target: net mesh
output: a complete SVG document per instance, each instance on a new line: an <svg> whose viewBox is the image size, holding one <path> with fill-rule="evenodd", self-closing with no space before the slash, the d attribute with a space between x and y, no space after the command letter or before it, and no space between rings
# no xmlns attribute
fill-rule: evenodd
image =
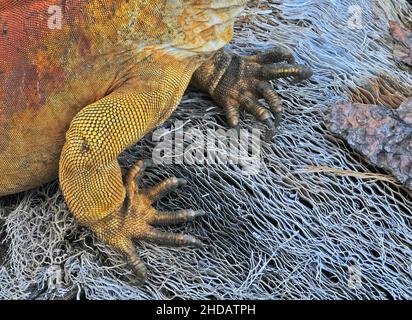
<svg viewBox="0 0 412 320"><path fill-rule="evenodd" d="M325 129L322 117L329 105L349 98L361 79L386 74L412 86L412 75L396 66L392 58L392 43L388 29L388 19L411 24L412 10L407 1L367 0L275 0L271 1L252 1L236 26L235 38L229 47L237 53L249 54L281 44L293 49L299 61L309 64L314 70L313 80L302 84L291 85L285 81L276 81L273 85L284 101L285 112L281 129L272 141L261 140L261 164L256 172L247 172L238 165L167 165L151 167L143 178L142 184L151 185L171 175L187 178L189 184L181 192L166 197L156 206L160 209L200 208L209 213L206 217L182 226L164 228L168 231L192 234L208 244L205 249L177 249L136 242L139 253L148 266L149 277L146 285L140 288L130 285L129 278L133 276L121 256L97 240L88 229L78 226L68 211L56 182L35 190L0 200L0 299L62 299L74 297L92 299L161 299L165 298L248 299L297 299L412 298L412 200L411 193L385 173L373 166ZM176 120L181 120L185 129L196 128L205 133L209 129L227 129L220 111L206 95L188 90L180 107L162 127L164 134L170 134L177 129ZM120 157L125 169L139 158L151 158L155 143L149 135ZM242 115L241 128L264 128L248 115ZM336 170L313 170L320 167Z"/></svg>

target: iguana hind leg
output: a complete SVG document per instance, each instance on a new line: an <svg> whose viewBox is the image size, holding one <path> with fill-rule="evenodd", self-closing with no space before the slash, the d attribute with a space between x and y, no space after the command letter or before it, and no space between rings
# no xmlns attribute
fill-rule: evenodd
<svg viewBox="0 0 412 320"><path fill-rule="evenodd" d="M136 179L143 173L143 162L138 162L123 179L117 159L120 153L166 119L176 107L184 92L197 65L193 61L184 62L164 55L160 58L148 60L148 65L142 65L129 82L106 97L82 109L74 118L66 135L66 141L61 154L59 174L63 194L70 209L80 223L92 229L100 239L116 248L126 255L135 272L143 279L146 275L146 268L138 256L131 239L141 239L165 245L182 245L201 246L200 242L193 237L166 233L154 229L152 225L187 221L199 216L197 212L186 210L168 214L159 212L152 207L152 203L168 192L183 184L183 180L171 178L153 188L141 189L136 185Z"/></svg>
<svg viewBox="0 0 412 320"><path fill-rule="evenodd" d="M192 85L210 94L217 104L223 108L230 126L237 126L239 121L239 109L242 108L255 115L257 119L268 124L271 128L279 126L282 112L281 100L267 81L272 79L281 78L294 77L296 82L307 79L311 77L312 73L311 68L296 64L292 54L287 50L281 47L277 47L269 51L256 55L248 57L243 57L231 54L223 50L218 51L212 59L202 65L194 74L192 80ZM262 98L269 104L270 110L266 109L258 100Z"/></svg>

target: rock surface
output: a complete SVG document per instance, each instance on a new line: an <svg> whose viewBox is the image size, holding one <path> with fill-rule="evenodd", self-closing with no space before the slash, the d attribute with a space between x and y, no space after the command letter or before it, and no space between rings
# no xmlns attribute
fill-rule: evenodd
<svg viewBox="0 0 412 320"><path fill-rule="evenodd" d="M346 140L352 148L366 156L370 161L378 166L390 171L395 176L412 191L412 98L408 98L398 109L392 110L383 106L353 103L337 104L331 108L327 116L327 127L334 133L340 136Z"/></svg>

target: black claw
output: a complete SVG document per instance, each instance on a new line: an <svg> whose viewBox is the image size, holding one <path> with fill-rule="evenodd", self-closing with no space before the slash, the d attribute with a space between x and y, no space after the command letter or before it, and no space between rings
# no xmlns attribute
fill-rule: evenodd
<svg viewBox="0 0 412 320"><path fill-rule="evenodd" d="M194 211L194 217L201 217L206 216L206 212L202 210L196 210L198 211Z"/></svg>
<svg viewBox="0 0 412 320"><path fill-rule="evenodd" d="M302 66L298 76L295 77L292 81L292 83L298 83L311 78L313 74L313 72L311 68L307 66Z"/></svg>
<svg viewBox="0 0 412 320"><path fill-rule="evenodd" d="M278 121L280 122L277 118L277 113L275 116L275 120L274 122L272 118L268 118L265 122L265 123L268 127L268 129L265 133L264 136L264 140L268 142L272 140L272 139L276 134L278 130L277 129L279 125Z"/></svg>
<svg viewBox="0 0 412 320"><path fill-rule="evenodd" d="M192 236L188 235L181 235L180 238L179 242L179 246L191 247L200 248L204 247L204 243L196 238Z"/></svg>
<svg viewBox="0 0 412 320"><path fill-rule="evenodd" d="M190 221L191 221L206 214L202 211L186 210L180 210L182 211L172 212L158 212L151 223L155 225L167 225L183 223Z"/></svg>
<svg viewBox="0 0 412 320"><path fill-rule="evenodd" d="M140 259L133 257L129 257L128 261L133 270L133 271L136 276L137 277L133 279L133 284L139 286L143 285L145 282L147 278L147 268L145 264Z"/></svg>
<svg viewBox="0 0 412 320"><path fill-rule="evenodd" d="M138 287L142 287L146 282L146 278L143 279L143 278L136 277L134 274L133 276L129 275L131 276L127 276L126 279L131 286ZM135 274L135 272L133 273Z"/></svg>
<svg viewBox="0 0 412 320"><path fill-rule="evenodd" d="M179 187L183 187L187 185L187 180L183 178L177 178L178 185Z"/></svg>
<svg viewBox="0 0 412 320"><path fill-rule="evenodd" d="M188 210L187 216L188 214L188 220L190 220L190 221L200 217L206 216L206 212L202 210L196 210L198 211L192 210Z"/></svg>
<svg viewBox="0 0 412 320"><path fill-rule="evenodd" d="M312 68L311 68L307 66L305 66L304 69L303 75L305 79L308 79L312 77L313 76L313 72Z"/></svg>
<svg viewBox="0 0 412 320"><path fill-rule="evenodd" d="M275 125L274 123L275 128L278 128L279 127L281 123L281 119L282 113L280 112L276 112L275 115Z"/></svg>
<svg viewBox="0 0 412 320"><path fill-rule="evenodd" d="M278 131L279 130L272 128L274 129L268 129L265 134L264 136L264 140L267 142L270 142L276 135Z"/></svg>
<svg viewBox="0 0 412 320"><path fill-rule="evenodd" d="M276 124L273 120L272 118L269 118L265 120L264 123L265 123L267 127L272 128L276 128Z"/></svg>
<svg viewBox="0 0 412 320"><path fill-rule="evenodd" d="M191 236L185 236L189 238L187 239L188 243L188 246L191 246L197 248L201 248L205 247L205 244L201 241Z"/></svg>

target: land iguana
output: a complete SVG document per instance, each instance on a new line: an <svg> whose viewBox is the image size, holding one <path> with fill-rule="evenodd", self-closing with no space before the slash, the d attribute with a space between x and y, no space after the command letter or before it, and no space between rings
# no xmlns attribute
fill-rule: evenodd
<svg viewBox="0 0 412 320"><path fill-rule="evenodd" d="M271 127L279 125L281 109L280 99L267 81L274 78L291 77L301 80L311 77L311 68L296 64L289 50L278 48L252 56L243 57L227 52L223 48L232 38L234 22L246 5L247 0L61 0L0 0L0 197L40 186L58 177L65 201L79 223L90 228L103 241L124 254L138 278L145 278L147 271L131 239L141 239L163 245L198 246L202 243L192 236L162 232L152 226L185 222L200 215L197 211L160 212L151 207L154 202L184 183L183 179L172 177L152 187L139 188L135 182L143 174L144 162L139 160L123 178L117 157L126 149L167 119L175 109L189 84L210 94L216 103L223 108L230 126L237 126L239 108L244 108ZM271 108L265 108L259 101L263 97Z"/></svg>

